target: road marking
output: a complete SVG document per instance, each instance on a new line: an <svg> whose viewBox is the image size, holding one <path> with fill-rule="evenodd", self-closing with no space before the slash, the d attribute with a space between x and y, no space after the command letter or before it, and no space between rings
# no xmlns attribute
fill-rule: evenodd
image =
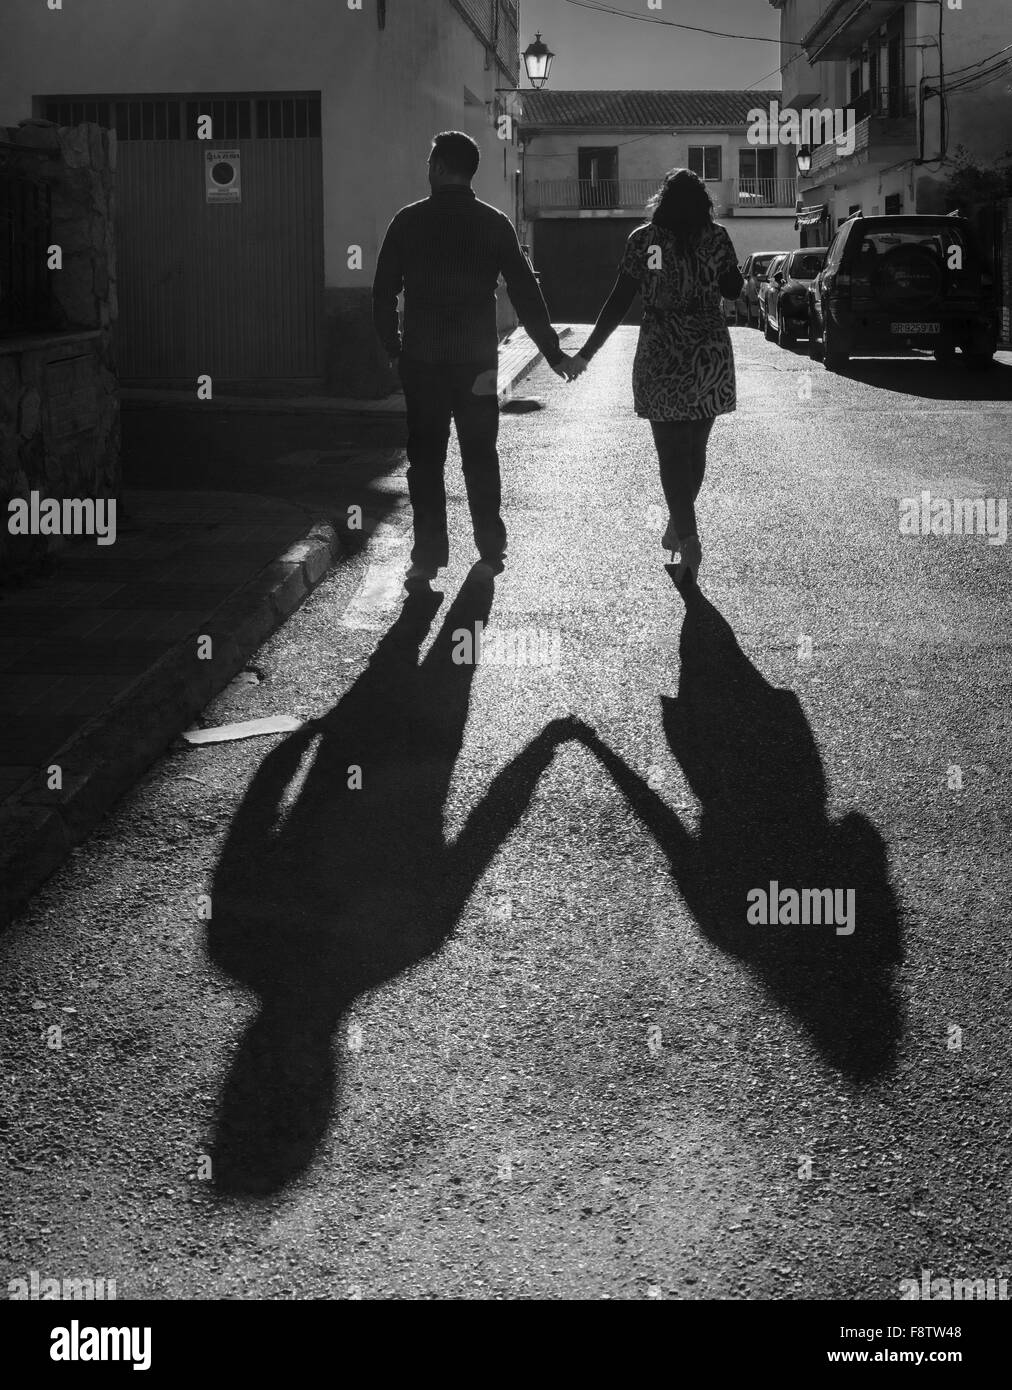
<svg viewBox="0 0 1012 1390"><path fill-rule="evenodd" d="M370 540L368 548L369 562L364 578L341 618L341 626L357 630L380 630L386 627L389 615L404 596L403 586L405 571L407 533L403 528L388 522L380 522Z"/></svg>

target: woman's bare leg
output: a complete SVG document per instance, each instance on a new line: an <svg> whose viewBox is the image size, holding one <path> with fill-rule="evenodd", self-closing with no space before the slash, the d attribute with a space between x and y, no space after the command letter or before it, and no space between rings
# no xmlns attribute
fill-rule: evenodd
<svg viewBox="0 0 1012 1390"><path fill-rule="evenodd" d="M696 482L697 469L694 444L694 421L650 421L658 456L661 484L677 536L681 538L696 534L696 519L694 502L699 489Z"/></svg>

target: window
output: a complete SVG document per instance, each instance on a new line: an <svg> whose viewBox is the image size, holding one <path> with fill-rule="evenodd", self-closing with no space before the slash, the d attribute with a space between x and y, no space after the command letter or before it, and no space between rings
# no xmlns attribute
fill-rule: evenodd
<svg viewBox="0 0 1012 1390"><path fill-rule="evenodd" d="M788 272L790 278L802 280L812 280L818 275L824 264L824 256L821 252L799 251L793 254L789 261Z"/></svg>
<svg viewBox="0 0 1012 1390"><path fill-rule="evenodd" d="M612 207L618 206L618 181L617 174L618 146L612 147L583 147L578 150L578 169L580 204L581 208Z"/></svg>
<svg viewBox="0 0 1012 1390"><path fill-rule="evenodd" d="M706 181L718 181L722 179L722 146L688 146L688 166L690 170Z"/></svg>
<svg viewBox="0 0 1012 1390"><path fill-rule="evenodd" d="M254 99L248 96L200 97L161 96L149 97L124 96L88 99L61 96L44 99L41 110L45 118L65 125L89 120L115 128L119 140L173 141L198 139L198 117L207 116L212 119L212 132L214 140L231 142L253 138L315 138L321 134L321 105L319 97L277 97Z"/></svg>
<svg viewBox="0 0 1012 1390"><path fill-rule="evenodd" d="M829 249L826 256L825 267L828 270L835 270L839 265L842 257L842 253L846 238L844 232L838 232L830 245Z"/></svg>
<svg viewBox="0 0 1012 1390"><path fill-rule="evenodd" d="M775 148L752 147L739 150L739 179L772 179L776 177L777 169L777 152Z"/></svg>
<svg viewBox="0 0 1012 1390"><path fill-rule="evenodd" d="M901 193L886 195L884 202L885 215L897 215L902 213L903 197Z"/></svg>
<svg viewBox="0 0 1012 1390"><path fill-rule="evenodd" d="M862 212L862 204L857 204L855 205L850 205L848 211L848 216L852 216L856 213Z"/></svg>
<svg viewBox="0 0 1012 1390"><path fill-rule="evenodd" d="M42 109L43 119L52 121L59 125L73 125L83 122L93 122L106 127L110 126L109 104L106 100L70 99L57 99L45 102Z"/></svg>
<svg viewBox="0 0 1012 1390"><path fill-rule="evenodd" d="M775 148L748 147L740 149L738 157L738 171L739 179L738 202L751 205L775 205L777 190L777 152ZM793 203L793 191L791 197Z"/></svg>

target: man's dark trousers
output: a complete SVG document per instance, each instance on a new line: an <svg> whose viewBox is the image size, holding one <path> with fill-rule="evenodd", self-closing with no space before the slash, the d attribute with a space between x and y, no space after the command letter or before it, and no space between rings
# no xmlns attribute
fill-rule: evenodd
<svg viewBox="0 0 1012 1390"><path fill-rule="evenodd" d="M495 561L506 547L506 529L501 517L501 481L496 444L499 420L496 361L446 364L424 362L400 356L399 371L405 395L408 427L408 486L414 521L413 563L433 568L445 567L449 560L444 469L452 420L456 427L475 543L481 558Z"/></svg>

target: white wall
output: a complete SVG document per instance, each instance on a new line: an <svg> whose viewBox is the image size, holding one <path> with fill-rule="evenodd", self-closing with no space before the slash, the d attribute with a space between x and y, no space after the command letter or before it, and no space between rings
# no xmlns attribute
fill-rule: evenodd
<svg viewBox="0 0 1012 1390"><path fill-rule="evenodd" d="M539 179L577 179L580 148L618 146L618 179L652 179L659 185L667 171L675 167L687 167L689 145L715 145L721 147L722 177L720 181L707 181L707 187L717 208L722 211L731 200L733 180L738 178L738 150L749 147L744 130L660 132L643 135L632 131L599 129L591 131L558 131L527 138L525 179L533 198L533 182ZM794 177L793 153L785 147L778 147L777 176Z"/></svg>
<svg viewBox="0 0 1012 1390"><path fill-rule="evenodd" d="M510 145L503 177L503 147L483 107L465 106L464 85L485 102L494 99L494 87L510 85L493 66L486 70L483 47L447 0L416 0L388 5L386 28L380 32L371 0L359 11L349 10L343 0L96 0L66 0L62 11L47 10L44 0L19 0L5 14L0 56L0 124L13 125L32 113L32 97L47 94L305 91L322 92L325 265L326 285L356 287L370 282L375 253L386 224L399 205L428 195L425 164L432 134L444 128L463 128L479 142L484 160L474 187L479 196L510 213L517 150ZM362 245L365 265L358 273L347 268L347 246Z"/></svg>
<svg viewBox="0 0 1012 1390"><path fill-rule="evenodd" d="M718 219L728 232L737 254L737 259L739 266L749 253L764 251L786 251L800 247L800 233L794 227L794 215L779 218L752 218L746 217Z"/></svg>

